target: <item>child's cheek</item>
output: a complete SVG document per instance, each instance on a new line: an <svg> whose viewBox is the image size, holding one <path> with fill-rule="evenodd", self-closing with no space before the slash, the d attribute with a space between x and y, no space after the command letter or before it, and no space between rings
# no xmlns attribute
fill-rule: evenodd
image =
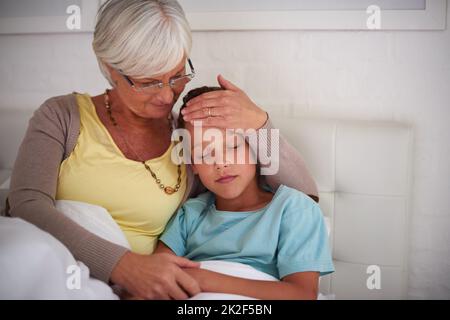
<svg viewBox="0 0 450 320"><path fill-rule="evenodd" d="M202 164L195 164L197 165L193 165L193 169L194 173L198 174L201 180L206 182L214 179L214 165Z"/></svg>

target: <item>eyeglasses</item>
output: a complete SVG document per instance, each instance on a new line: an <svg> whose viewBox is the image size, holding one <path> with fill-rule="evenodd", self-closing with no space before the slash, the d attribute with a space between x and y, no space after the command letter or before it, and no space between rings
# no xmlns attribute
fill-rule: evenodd
<svg viewBox="0 0 450 320"><path fill-rule="evenodd" d="M136 83L131 80L127 75L123 74L120 69L119 72L129 84L136 92L150 94L156 93L160 89L161 89L165 86L170 86L173 90L177 90L181 89L190 81L194 78L195 74L195 70L193 66L192 62L188 57L188 64L190 69L190 73L173 77L169 79L168 84L165 84L161 81L156 80L145 83Z"/></svg>

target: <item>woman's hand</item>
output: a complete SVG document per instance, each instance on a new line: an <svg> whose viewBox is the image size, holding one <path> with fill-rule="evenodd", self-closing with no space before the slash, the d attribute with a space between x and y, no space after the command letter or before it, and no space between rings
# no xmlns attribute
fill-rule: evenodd
<svg viewBox="0 0 450 320"><path fill-rule="evenodd" d="M241 128L245 130L250 128L254 129L258 129L264 125L268 116L266 112L260 108L239 88L226 79L219 75L217 79L220 85L224 90L213 91L205 93L192 99L187 103L187 107L182 110L183 118L186 121L194 121L192 120L202 121L202 126L212 126L220 128Z"/></svg>
<svg viewBox="0 0 450 320"><path fill-rule="evenodd" d="M166 253L157 253L150 255L143 255L127 252L122 258L114 269L111 275L111 281L115 284L119 285L125 289L131 296L146 299L185 299L200 292L200 287L197 281L181 268L198 268L200 264L178 256Z"/></svg>

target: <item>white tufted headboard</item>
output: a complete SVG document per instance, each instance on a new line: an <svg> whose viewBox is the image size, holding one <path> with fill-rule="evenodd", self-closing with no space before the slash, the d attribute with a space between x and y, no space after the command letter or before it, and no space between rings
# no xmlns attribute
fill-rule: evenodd
<svg viewBox="0 0 450 320"><path fill-rule="evenodd" d="M335 294L337 299L390 299L406 298L408 216L409 214L410 175L412 144L412 130L403 124L388 122L342 121L337 120L281 118L272 116L273 123L281 129L281 133L300 151L309 167L318 185L320 193L320 205L325 215L331 217L331 245L336 269L336 273L321 279L321 292ZM0 109L0 186L9 175L18 149L26 129L32 111ZM369 265L378 265L381 271L381 289L368 290L366 283L369 276L366 272ZM0 200L3 207L6 190L0 190Z"/></svg>
<svg viewBox="0 0 450 320"><path fill-rule="evenodd" d="M321 292L335 294L336 299L406 299L407 279L408 225L411 179L412 149L412 130L406 125L390 122L351 121L314 119L303 119L272 117L272 121L279 130L302 154L318 185L320 199L319 203L325 215L331 218L331 244L336 273L321 279ZM369 265L377 265L380 269L381 288L368 290L367 281L374 271L366 272Z"/></svg>

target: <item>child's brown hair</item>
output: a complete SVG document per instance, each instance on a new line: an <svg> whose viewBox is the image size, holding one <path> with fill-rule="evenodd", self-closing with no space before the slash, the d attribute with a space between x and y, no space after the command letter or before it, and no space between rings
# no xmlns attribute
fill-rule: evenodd
<svg viewBox="0 0 450 320"><path fill-rule="evenodd" d="M204 93L213 91L224 90L220 87L215 87L203 86L190 90L183 98L183 104L180 109L179 111L177 127L180 128L185 128L185 122L181 113L181 112L186 106L187 102L196 97Z"/></svg>

